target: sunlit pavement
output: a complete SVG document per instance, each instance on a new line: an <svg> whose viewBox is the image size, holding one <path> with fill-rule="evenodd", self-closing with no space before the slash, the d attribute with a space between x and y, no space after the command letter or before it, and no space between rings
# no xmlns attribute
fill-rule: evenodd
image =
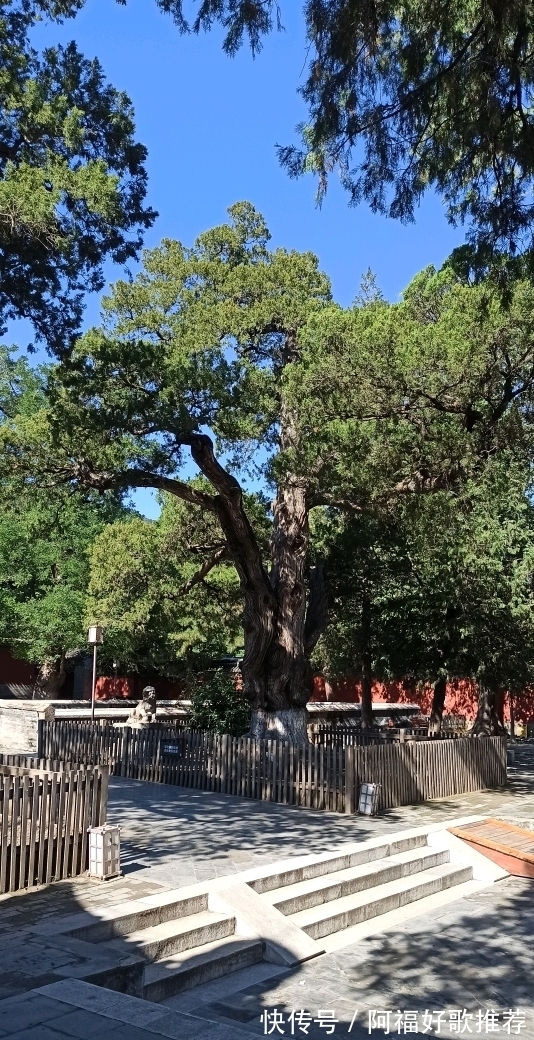
<svg viewBox="0 0 534 1040"><path fill-rule="evenodd" d="M434 1036L518 1035L534 1040L534 883L510 878L439 909L430 918L416 917L386 935L378 935L288 971L264 962L156 1005L90 986L88 1002L73 986L72 995L61 981L67 970L61 946L46 937L46 925L64 915L227 874L292 855L317 852L351 841L473 813L493 815L534 828L534 743L518 746L508 789L396 809L375 819L342 816L115 778L110 784L110 818L121 825L124 877L105 885L83 879L59 883L44 890L0 898L2 967L0 991L0 1036L15 1040L55 1040L96 1037L108 1040L153 1040L157 1036L218 1040L239 1040L256 1035L319 1037L404 1035L416 1031Z"/></svg>

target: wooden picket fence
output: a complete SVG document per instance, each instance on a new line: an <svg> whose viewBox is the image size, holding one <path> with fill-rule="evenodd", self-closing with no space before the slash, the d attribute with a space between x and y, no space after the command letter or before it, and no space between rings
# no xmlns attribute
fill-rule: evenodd
<svg viewBox="0 0 534 1040"><path fill-rule="evenodd" d="M369 732L355 726L328 724L313 724L307 728L310 741L314 744L326 747L342 746L340 747L377 745L384 743L384 739L380 733L376 731Z"/></svg>
<svg viewBox="0 0 534 1040"><path fill-rule="evenodd" d="M43 753L50 757L90 764L108 765L112 775L337 812L357 812L359 788L362 782L380 783L380 809L389 808L504 785L506 781L506 738L437 740L355 746L293 745L284 741L261 740L195 731L185 731L158 725L139 730L109 725L92 726L89 722L40 722Z"/></svg>
<svg viewBox="0 0 534 1040"><path fill-rule="evenodd" d="M354 791L358 791L362 782L380 784L379 808L383 809L430 800L450 797L460 794L505 786L507 779L507 737L500 736L485 738L459 738L448 740L409 741L403 743L390 743L380 746L346 748L347 761L353 760L354 778Z"/></svg>
<svg viewBox="0 0 534 1040"><path fill-rule="evenodd" d="M429 735L428 728L422 727L384 727L370 731L366 731L357 726L327 724L312 725L309 733L310 739L313 743L325 746L356 746L383 745L389 743L401 743L413 741L455 739L462 735L456 730L443 730L440 734Z"/></svg>
<svg viewBox="0 0 534 1040"><path fill-rule="evenodd" d="M105 823L107 805L108 771L106 767L63 767L57 762L42 760L38 763L33 757L0 755L0 894L83 874L88 865L88 828Z"/></svg>
<svg viewBox="0 0 534 1040"><path fill-rule="evenodd" d="M101 763L109 766L112 775L175 785L339 812L344 811L344 752L342 748L322 748L314 745L298 746L283 741L261 740L195 731L187 731L156 725L140 730L110 725L93 726L88 722L55 721L40 723L40 741L43 755L91 764Z"/></svg>

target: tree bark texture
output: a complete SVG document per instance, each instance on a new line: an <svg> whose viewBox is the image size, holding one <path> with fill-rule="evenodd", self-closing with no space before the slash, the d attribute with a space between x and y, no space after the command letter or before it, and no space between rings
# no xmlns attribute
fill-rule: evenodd
<svg viewBox="0 0 534 1040"><path fill-rule="evenodd" d="M242 490L238 482L216 460L210 438L200 434L189 439L192 457L217 492L211 499L211 507L217 515L225 536L229 554L238 572L243 598L244 655L242 660L243 694L253 708L253 728L255 736L279 736L299 742L306 741L305 707L313 691L313 677L310 654L326 624L327 608L323 565L319 560L309 573L309 596L307 592L309 534L307 497L304 487L288 478L281 482L273 506L273 526L270 575L265 569L260 548L244 509ZM295 713L291 720L287 713Z"/></svg>
<svg viewBox="0 0 534 1040"><path fill-rule="evenodd" d="M432 705L429 723L429 734L434 735L439 734L441 730L446 695L447 681L447 676L443 675L438 678L434 684Z"/></svg>
<svg viewBox="0 0 534 1040"><path fill-rule="evenodd" d="M33 691L33 699L56 699L64 683L66 676L65 653L63 653L52 661L46 661L41 664L39 668Z"/></svg>
<svg viewBox="0 0 534 1040"><path fill-rule="evenodd" d="M308 719L308 714L305 708L271 712L254 710L252 713L250 735L257 739L281 739L296 744L308 743L307 723Z"/></svg>
<svg viewBox="0 0 534 1040"><path fill-rule="evenodd" d="M479 681L478 686L478 707L476 719L469 735L472 737L480 737L500 735L506 732L499 719L496 707L495 694L483 681Z"/></svg>

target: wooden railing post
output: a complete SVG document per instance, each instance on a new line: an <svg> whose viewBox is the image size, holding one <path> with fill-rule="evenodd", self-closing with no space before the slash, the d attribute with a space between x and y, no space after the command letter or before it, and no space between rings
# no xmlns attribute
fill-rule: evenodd
<svg viewBox="0 0 534 1040"><path fill-rule="evenodd" d="M222 740L222 750L221 773L221 783L220 787L221 793L227 793L227 788L228 766L227 760L228 750L228 735L223 733Z"/></svg>
<svg viewBox="0 0 534 1040"><path fill-rule="evenodd" d="M37 746L38 744L37 758L44 757L44 727L46 723L44 719L38 719L38 735Z"/></svg>
<svg viewBox="0 0 534 1040"><path fill-rule="evenodd" d="M344 810L345 814L353 814L355 810L356 795L355 788L355 748L352 746L346 746L344 750L345 760L345 803Z"/></svg>
<svg viewBox="0 0 534 1040"><path fill-rule="evenodd" d="M102 826L106 823L108 799L109 771L109 766L105 766L99 767L98 772L101 778L96 825L98 826ZM95 784L97 779L95 774Z"/></svg>

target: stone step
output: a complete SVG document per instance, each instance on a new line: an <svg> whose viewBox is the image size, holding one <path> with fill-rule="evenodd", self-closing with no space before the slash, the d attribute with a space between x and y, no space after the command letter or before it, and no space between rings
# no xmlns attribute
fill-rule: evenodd
<svg viewBox="0 0 534 1040"><path fill-rule="evenodd" d="M318 878L314 878L265 893L263 898L285 915L293 915L303 910L390 882L449 862L449 850L423 849L410 850L369 863L361 864Z"/></svg>
<svg viewBox="0 0 534 1040"><path fill-rule="evenodd" d="M262 961L263 957L263 942L259 939L241 939L230 937L207 944L194 951L178 954L145 967L142 992L143 998L157 1003L185 990L220 977Z"/></svg>
<svg viewBox="0 0 534 1040"><path fill-rule="evenodd" d="M175 893L164 893L152 900L126 902L107 907L99 914L99 919L87 925L70 930L67 934L71 937L92 943L99 943L143 929L159 925L165 922L192 916L208 909L208 894L204 893L178 897Z"/></svg>
<svg viewBox="0 0 534 1040"><path fill-rule="evenodd" d="M203 911L190 916L183 917L129 933L121 939L112 940L106 944L106 950L116 949L119 954L127 951L148 961L154 962L216 941L233 935L235 931L235 918L227 914Z"/></svg>
<svg viewBox="0 0 534 1040"><path fill-rule="evenodd" d="M313 939L318 939L337 931L344 929L412 902L472 879L472 866L465 867L442 864L419 873L414 877L402 878L383 884L369 891L359 892L298 912L290 917L291 921L301 928Z"/></svg>
<svg viewBox="0 0 534 1040"><path fill-rule="evenodd" d="M454 904L486 887L484 882L470 880L402 906L347 928L323 937L320 942L328 954L381 933L392 934L409 921L431 919L434 914L443 907Z"/></svg>
<svg viewBox="0 0 534 1040"><path fill-rule="evenodd" d="M383 840L360 848L355 844L350 852L329 852L313 858L307 857L305 862L293 866L285 864L284 869L276 870L274 864L265 869L265 876L246 881L259 895L277 889L359 865L390 857L410 850L427 846L427 833L420 833L398 838L394 841Z"/></svg>

